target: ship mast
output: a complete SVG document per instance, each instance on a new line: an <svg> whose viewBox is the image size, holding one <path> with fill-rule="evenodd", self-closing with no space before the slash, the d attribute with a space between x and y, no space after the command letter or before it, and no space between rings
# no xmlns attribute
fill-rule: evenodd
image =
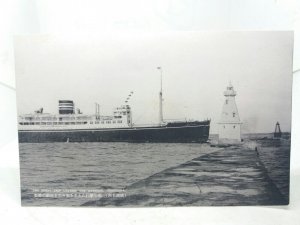
<svg viewBox="0 0 300 225"><path fill-rule="evenodd" d="M101 119L100 118L100 105L97 103L95 103L95 115L97 120Z"/></svg>
<svg viewBox="0 0 300 225"><path fill-rule="evenodd" d="M163 107L162 103L163 99L162 94L162 69L161 67L157 67L157 68L160 72L160 85L159 100L159 124L162 125L163 125Z"/></svg>

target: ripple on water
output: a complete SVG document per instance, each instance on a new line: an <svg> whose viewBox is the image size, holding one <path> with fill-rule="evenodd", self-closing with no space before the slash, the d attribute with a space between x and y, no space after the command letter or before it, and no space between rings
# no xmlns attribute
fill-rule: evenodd
<svg viewBox="0 0 300 225"><path fill-rule="evenodd" d="M23 204L40 205L79 205L87 201L84 199L56 199L52 198L32 199L31 190L35 188L45 188L49 189L53 188L64 189L68 188L91 189L108 189L123 188L139 180L166 169L183 163L204 154L217 150L206 144L164 144L142 143L44 143L40 144L22 143L20 147L21 175L21 183L22 187L27 192L22 192L23 198L22 197Z"/></svg>

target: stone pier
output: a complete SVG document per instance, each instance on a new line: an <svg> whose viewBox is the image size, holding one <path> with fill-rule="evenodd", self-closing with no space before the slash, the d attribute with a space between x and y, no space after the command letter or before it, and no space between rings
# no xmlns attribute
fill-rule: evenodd
<svg viewBox="0 0 300 225"><path fill-rule="evenodd" d="M126 197L122 198L105 198L94 201L87 202L83 206L139 207L140 206L212 206L235 205L284 205L288 204L288 199L284 197L270 178L265 167L258 157L259 153L253 149L249 149L244 145L222 148L218 151L199 157L175 167L170 168L153 175L147 178L134 183L126 188Z"/></svg>

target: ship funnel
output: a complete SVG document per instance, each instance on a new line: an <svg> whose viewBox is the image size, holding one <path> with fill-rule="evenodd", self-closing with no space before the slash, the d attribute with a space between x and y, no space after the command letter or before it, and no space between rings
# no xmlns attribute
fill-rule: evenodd
<svg viewBox="0 0 300 225"><path fill-rule="evenodd" d="M75 112L74 102L71 100L59 100L59 114L74 114Z"/></svg>

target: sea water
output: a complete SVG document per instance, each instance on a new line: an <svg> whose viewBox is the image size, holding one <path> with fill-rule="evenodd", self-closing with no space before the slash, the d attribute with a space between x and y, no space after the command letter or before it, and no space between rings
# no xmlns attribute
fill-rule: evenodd
<svg viewBox="0 0 300 225"><path fill-rule="evenodd" d="M34 196L35 192L59 192L71 190L87 191L94 190L120 190L137 181L171 167L176 166L197 157L218 150L209 146L209 144L199 144L195 143L187 144L127 143L86 143L20 143L20 152L21 182L22 205L78 206L87 201L93 199L82 197L69 198L63 197L59 198L51 197L40 197Z"/></svg>
<svg viewBox="0 0 300 225"><path fill-rule="evenodd" d="M22 201L22 205L43 206L79 206L88 201L100 199L98 197L85 195L73 197L55 197L39 196L40 193L58 193L71 191L92 193L106 191L119 191L134 183L171 167L177 166L202 155L225 149L212 147L208 144L188 143L113 143L85 143L20 143L21 192ZM244 146L248 146L247 151L252 149L247 144L254 143L254 146L258 146L258 150L259 158L266 168L270 178L278 188L284 197L288 198L289 185L290 140L272 140L272 134L253 134L244 136Z"/></svg>

